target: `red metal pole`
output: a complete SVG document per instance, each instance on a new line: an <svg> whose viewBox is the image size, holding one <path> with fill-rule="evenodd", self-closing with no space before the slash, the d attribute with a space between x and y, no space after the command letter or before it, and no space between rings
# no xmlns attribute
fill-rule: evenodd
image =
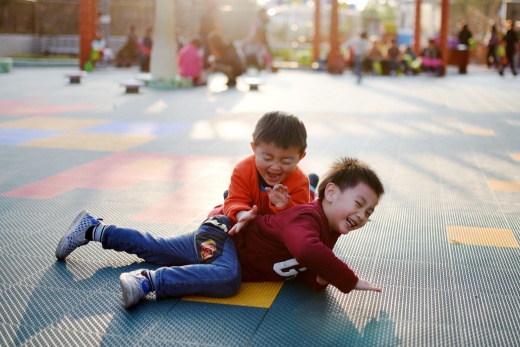
<svg viewBox="0 0 520 347"><path fill-rule="evenodd" d="M421 4L422 0L416 0L415 16L415 20L414 41L414 50L417 55L421 55Z"/></svg>
<svg viewBox="0 0 520 347"><path fill-rule="evenodd" d="M447 68L449 50L448 46L449 22L449 12L450 0L442 0L442 8L441 12L442 14L441 18L440 41L439 48L441 52L443 64L443 68L441 72L441 76L444 76L446 72L446 66Z"/></svg>
<svg viewBox="0 0 520 347"><path fill-rule="evenodd" d="M80 0L79 5L79 27L80 49L79 59L80 61L80 69L83 70L85 66L85 63L89 60L92 48L91 47L91 42L95 39L96 35L98 17L97 12L97 0Z"/></svg>
<svg viewBox="0 0 520 347"><path fill-rule="evenodd" d="M327 63L328 72L334 74L343 74L344 63L340 53L339 44L338 21L338 0L332 0L331 14L330 37L330 50L328 58Z"/></svg>
<svg viewBox="0 0 520 347"><path fill-rule="evenodd" d="M313 51L313 60L314 62L318 62L320 58L321 36L321 7L320 0L315 0L314 3L315 3L314 24L314 28Z"/></svg>

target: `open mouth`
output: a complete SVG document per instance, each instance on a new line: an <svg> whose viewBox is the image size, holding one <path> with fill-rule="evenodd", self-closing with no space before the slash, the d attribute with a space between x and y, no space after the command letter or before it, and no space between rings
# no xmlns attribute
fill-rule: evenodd
<svg viewBox="0 0 520 347"><path fill-rule="evenodd" d="M269 181L278 183L280 181L281 175L282 174L274 174L267 172L267 177L269 180Z"/></svg>
<svg viewBox="0 0 520 347"><path fill-rule="evenodd" d="M355 228L357 225L357 223L353 220L349 218L347 218L346 221L348 225L352 228Z"/></svg>

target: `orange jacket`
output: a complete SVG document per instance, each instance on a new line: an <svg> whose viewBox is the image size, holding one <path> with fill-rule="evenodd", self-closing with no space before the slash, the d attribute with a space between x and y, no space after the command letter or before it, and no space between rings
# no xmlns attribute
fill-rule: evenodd
<svg viewBox="0 0 520 347"><path fill-rule="evenodd" d="M281 211L300 204L308 203L310 199L309 179L301 169L297 167L292 175L282 184L288 187L291 202L285 208L279 208L271 204L268 195L260 186L255 160L255 156L251 155L238 163L235 167L232 174L228 197L225 201L223 209L224 214L236 222L236 213L245 210L250 210L254 204L258 209L258 215L271 214Z"/></svg>

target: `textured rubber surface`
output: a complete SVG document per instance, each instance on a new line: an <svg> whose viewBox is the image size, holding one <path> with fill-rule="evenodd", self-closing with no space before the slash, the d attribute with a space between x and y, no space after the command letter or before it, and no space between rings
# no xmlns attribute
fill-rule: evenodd
<svg viewBox="0 0 520 347"><path fill-rule="evenodd" d="M11 346L323 346L520 346L520 248L520 141L520 84L510 76L501 79L492 72L472 66L464 77L450 71L445 79L422 76L389 78L367 76L359 86L350 72L336 77L320 72L280 70L277 74L262 73L262 91L254 94L240 78L236 89L226 90L224 76L213 75L207 87L166 91L143 87L137 95L124 94L118 84L138 71L110 69L95 72L75 87L63 82L64 69L16 69L0 78L0 346ZM387 190L366 227L341 238L334 250L358 275L382 287L381 294L355 291L345 295L332 287L319 294L295 281L272 284L246 284L236 297L221 300L196 297L157 300L151 293L129 310L124 309L118 280L120 273L155 267L132 255L105 250L96 241L77 249L64 261L57 261L54 254L58 241L80 211L87 210L107 223L127 226L165 236L191 232L221 200L235 162L251 153L250 142L255 122L265 112L277 109L293 112L305 122L308 134L307 156L299 163L305 172L323 176L332 161L342 156L356 156L374 166Z"/></svg>

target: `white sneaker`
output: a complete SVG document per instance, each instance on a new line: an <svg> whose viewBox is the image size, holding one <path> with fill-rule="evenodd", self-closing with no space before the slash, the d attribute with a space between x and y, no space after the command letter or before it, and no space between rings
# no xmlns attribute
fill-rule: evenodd
<svg viewBox="0 0 520 347"><path fill-rule="evenodd" d="M99 220L90 215L87 211L84 210L77 216L67 231L63 236L60 241L57 247L55 252L56 258L60 260L65 258L73 251L77 248L88 243L89 241L85 239L85 233L87 229L91 226L99 224Z"/></svg>
<svg viewBox="0 0 520 347"><path fill-rule="evenodd" d="M151 285L149 279L141 273L146 270L139 269L128 273L122 273L120 276L120 284L125 308L128 308L136 304L143 298L151 291Z"/></svg>

